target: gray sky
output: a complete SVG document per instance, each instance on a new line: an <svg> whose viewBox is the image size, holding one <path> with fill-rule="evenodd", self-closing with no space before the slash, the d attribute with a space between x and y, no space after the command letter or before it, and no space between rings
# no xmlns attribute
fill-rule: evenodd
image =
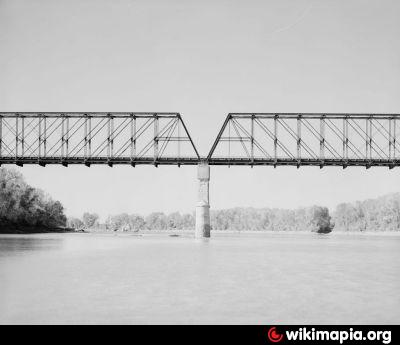
<svg viewBox="0 0 400 345"><path fill-rule="evenodd" d="M400 112L400 2L396 0L345 0L207 1L102 1L0 0L0 111L168 111L181 113L201 154L206 155L227 113L234 112ZM44 189L64 204L68 215L79 215L87 210L97 212L103 216L118 212L193 211L196 200L196 167L190 167L90 167L52 167L26 166L20 169L29 183ZM318 204L333 207L340 202L369 198L400 190L400 169L333 168L255 167L212 167L211 205L214 209L238 206L271 207L294 207Z"/></svg>

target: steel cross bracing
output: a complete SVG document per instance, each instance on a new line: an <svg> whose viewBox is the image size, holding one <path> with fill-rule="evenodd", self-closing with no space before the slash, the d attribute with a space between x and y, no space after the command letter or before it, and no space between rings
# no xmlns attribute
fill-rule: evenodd
<svg viewBox="0 0 400 345"><path fill-rule="evenodd" d="M115 164L152 164L156 166L160 164L197 164L200 158L186 127L179 113L132 113L114 112L110 113L94 112L79 113L71 112L62 113L48 112L39 113L25 112L18 113L0 113L0 164L38 164L43 166L47 164L61 164L65 166L69 164L107 164L111 166Z"/></svg>
<svg viewBox="0 0 400 345"><path fill-rule="evenodd" d="M209 164L216 165L270 165L275 167L285 165L298 166L341 166L345 168L349 166L385 166L391 168L400 165L399 126L400 114L337 114L315 113L231 113L227 117L207 157Z"/></svg>
<svg viewBox="0 0 400 345"><path fill-rule="evenodd" d="M194 165L203 162L213 165L270 165L275 167L280 165L305 166L364 166L368 168L372 166L385 166L391 168L400 165L400 148L398 142L400 114L338 114L316 113L232 113L228 115L207 157L200 156L179 113L95 112L48 112L34 113L30 112L8 113L0 113L0 164L38 164L43 166L47 164L85 164L89 166L93 164L129 164L133 166L137 164Z"/></svg>

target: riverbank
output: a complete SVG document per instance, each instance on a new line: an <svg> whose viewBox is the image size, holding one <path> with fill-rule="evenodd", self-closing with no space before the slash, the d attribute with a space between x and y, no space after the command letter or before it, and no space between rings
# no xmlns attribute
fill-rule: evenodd
<svg viewBox="0 0 400 345"><path fill-rule="evenodd" d="M243 235L250 234L248 235L265 234L291 234L308 235L313 234L323 236L329 235L338 236L350 236L354 235L361 236L400 236L400 231L362 231L364 232L350 231L346 232L340 231L333 231L329 233L322 233L298 230L294 231L286 230L211 230L211 238L213 234L220 235ZM150 230L128 231L109 231L102 229L87 229L83 232L94 234L122 235L139 236L164 235L174 237L189 237L194 236L194 230Z"/></svg>
<svg viewBox="0 0 400 345"><path fill-rule="evenodd" d="M9 223L7 224L0 224L0 234L24 234L47 233L59 233L74 232L78 232L78 231L72 228L60 227L47 227L37 226L23 225Z"/></svg>

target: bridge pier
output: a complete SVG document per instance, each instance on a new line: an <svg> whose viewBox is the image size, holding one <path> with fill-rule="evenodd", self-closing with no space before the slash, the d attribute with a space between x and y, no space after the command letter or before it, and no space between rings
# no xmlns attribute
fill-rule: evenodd
<svg viewBox="0 0 400 345"><path fill-rule="evenodd" d="M210 167L207 163L202 162L198 166L198 172L197 177L199 181L198 190L198 200L196 208L195 231L195 238L206 238L210 237L210 231L211 227L210 222L210 216L209 193Z"/></svg>

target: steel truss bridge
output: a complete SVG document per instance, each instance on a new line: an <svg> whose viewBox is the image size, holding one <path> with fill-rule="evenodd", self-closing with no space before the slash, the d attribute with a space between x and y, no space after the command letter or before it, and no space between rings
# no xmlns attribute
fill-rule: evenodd
<svg viewBox="0 0 400 345"><path fill-rule="evenodd" d="M351 114L305 113L232 113L227 116L207 156L200 156L180 113L97 112L12 112L1 112L0 117L0 164L38 164L44 166L48 164L84 164L88 166L95 164L129 164L133 166L142 164L163 165L195 165L206 162L210 165L238 165L255 166L259 165L280 166L340 166L344 168L348 166L385 166L391 168L400 165L399 126L400 114Z"/></svg>

